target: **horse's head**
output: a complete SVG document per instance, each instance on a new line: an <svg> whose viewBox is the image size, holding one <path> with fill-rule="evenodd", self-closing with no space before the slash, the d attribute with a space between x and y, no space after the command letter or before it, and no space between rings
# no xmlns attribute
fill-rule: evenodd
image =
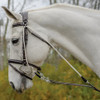
<svg viewBox="0 0 100 100"><path fill-rule="evenodd" d="M12 26L13 24L18 22L22 22L22 16L20 14L16 14L8 10L7 8L3 7L3 8L5 11L7 15L10 20L10 31L11 35L10 40L10 54L9 59L15 59L17 62L17 60L22 61L23 59L23 26L17 27L12 28ZM9 81L12 87L16 90L21 92L26 89L32 87L33 84L31 80L28 78L19 73L20 72L22 71L23 74L23 68L26 75L27 72L26 71L27 69L32 78L35 76L35 72L38 70L36 68L32 68L29 64L29 66L21 64L13 63L12 62L9 66ZM33 64L37 66L41 66L41 65L47 56L49 50L49 46L48 45L37 38L33 36L29 33L28 34L27 38L26 53L27 61L32 64ZM48 39L47 36L44 35L44 38L47 40ZM13 66L14 68L10 67ZM14 70L17 69L18 71ZM29 19L27 20L32 20L30 19ZM27 24L30 25L30 23Z"/></svg>

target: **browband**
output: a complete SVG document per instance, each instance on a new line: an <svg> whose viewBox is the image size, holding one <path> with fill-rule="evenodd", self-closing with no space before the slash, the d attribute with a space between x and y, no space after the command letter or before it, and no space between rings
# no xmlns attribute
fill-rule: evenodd
<svg viewBox="0 0 100 100"><path fill-rule="evenodd" d="M11 26L14 28L15 27L24 26L24 23L22 22L19 22L15 23Z"/></svg>

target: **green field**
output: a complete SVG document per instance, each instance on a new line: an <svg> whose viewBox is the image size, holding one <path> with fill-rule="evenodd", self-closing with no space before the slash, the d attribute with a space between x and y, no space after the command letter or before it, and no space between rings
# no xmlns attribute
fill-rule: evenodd
<svg viewBox="0 0 100 100"><path fill-rule="evenodd" d="M8 82L8 74L7 69L8 71L7 67L4 71L0 71L0 100L100 100L100 93L95 91L95 90L89 88L83 87L72 86L56 85L50 84L45 82L41 80L37 77L36 76L33 80L34 84L33 87L27 90L22 94L17 93L17 92L12 89ZM59 81L70 82L79 83L83 83L79 76L63 61L59 61L59 63L58 67L54 67L54 66L47 63L45 63L42 67L42 72L43 72L45 76L47 76L51 79L53 79ZM76 67L80 73L89 80L92 84L100 89L100 80L90 68L84 65L79 62L74 60L70 60L70 63Z"/></svg>

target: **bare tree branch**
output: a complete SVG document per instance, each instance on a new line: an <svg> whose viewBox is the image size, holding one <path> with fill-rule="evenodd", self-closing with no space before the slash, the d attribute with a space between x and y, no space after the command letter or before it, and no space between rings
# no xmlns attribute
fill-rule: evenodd
<svg viewBox="0 0 100 100"><path fill-rule="evenodd" d="M77 5L79 5L79 0L77 0L76 6Z"/></svg>
<svg viewBox="0 0 100 100"><path fill-rule="evenodd" d="M98 0L98 8L97 8L99 11L100 7L100 0Z"/></svg>
<svg viewBox="0 0 100 100"><path fill-rule="evenodd" d="M52 4L52 0L49 0L50 4L51 6Z"/></svg>
<svg viewBox="0 0 100 100"><path fill-rule="evenodd" d="M7 49L6 36L8 28L9 19L7 17L7 20L5 26L4 36L2 37L3 39L2 43L3 41L3 47L2 45L3 49L3 59L2 57L3 61L3 65L8 66L7 65L7 51L6 53ZM8 0L7 8L10 9L10 6L11 0ZM3 67L4 67L5 66L3 66Z"/></svg>
<svg viewBox="0 0 100 100"><path fill-rule="evenodd" d="M83 7L87 6L86 5L89 1L88 0L83 3Z"/></svg>
<svg viewBox="0 0 100 100"><path fill-rule="evenodd" d="M94 5L94 9L98 8L97 7L97 0L96 0Z"/></svg>
<svg viewBox="0 0 100 100"><path fill-rule="evenodd" d="M12 0L12 11L14 11L14 0Z"/></svg>
<svg viewBox="0 0 100 100"><path fill-rule="evenodd" d="M75 5L75 0L73 0L73 4Z"/></svg>
<svg viewBox="0 0 100 100"><path fill-rule="evenodd" d="M20 10L20 12L22 12L25 6L26 2L26 0L24 0L23 4Z"/></svg>
<svg viewBox="0 0 100 100"><path fill-rule="evenodd" d="M2 35L1 32L2 34L1 30L1 26L3 26L3 20L0 20L0 70L3 70L4 61L3 60L3 55L4 49L3 51L4 48Z"/></svg>
<svg viewBox="0 0 100 100"><path fill-rule="evenodd" d="M7 33L7 29L9 21L8 18L5 26L4 39ZM11 0L8 0L8 3L7 8L10 9L10 4Z"/></svg>
<svg viewBox="0 0 100 100"><path fill-rule="evenodd" d="M54 0L54 3L57 3L57 0Z"/></svg>
<svg viewBox="0 0 100 100"><path fill-rule="evenodd" d="M20 5L21 5L19 1L18 3L14 9L14 11L17 11L17 7L18 9Z"/></svg>

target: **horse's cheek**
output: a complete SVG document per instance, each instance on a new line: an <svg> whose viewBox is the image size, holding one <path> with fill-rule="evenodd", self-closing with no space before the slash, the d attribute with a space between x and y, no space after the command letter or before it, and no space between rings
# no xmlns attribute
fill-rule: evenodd
<svg viewBox="0 0 100 100"><path fill-rule="evenodd" d="M27 51L28 55L27 53L28 57L28 61L32 63L41 64L46 58L48 54L49 49L48 45L44 44L45 45L40 44L43 46L38 45L37 47L31 47L31 49L28 49L28 53Z"/></svg>

